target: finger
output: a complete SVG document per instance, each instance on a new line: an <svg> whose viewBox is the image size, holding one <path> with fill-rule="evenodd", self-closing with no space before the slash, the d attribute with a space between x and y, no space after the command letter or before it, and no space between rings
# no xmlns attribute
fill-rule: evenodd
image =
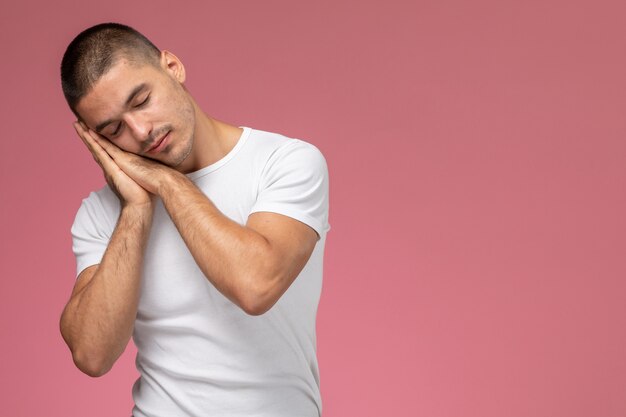
<svg viewBox="0 0 626 417"><path fill-rule="evenodd" d="M72 124L79 137L83 138L82 137L84 130L81 123L77 121Z"/></svg>
<svg viewBox="0 0 626 417"><path fill-rule="evenodd" d="M105 175L114 173L121 170L111 157L98 141L95 140L93 135L90 134L91 130L89 128L85 129L82 124L77 126L77 131L79 135L92 154L97 163L100 165L105 172Z"/></svg>
<svg viewBox="0 0 626 417"><path fill-rule="evenodd" d="M81 122L74 122L73 125L78 135L83 141L86 145L88 144L86 136L88 135L89 128Z"/></svg>
<svg viewBox="0 0 626 417"><path fill-rule="evenodd" d="M93 155L94 153L94 159L95 157L95 152L93 148L93 144L86 138L87 134L87 133L79 122L75 122L73 125L79 137L84 144Z"/></svg>
<svg viewBox="0 0 626 417"><path fill-rule="evenodd" d="M145 167L155 163L139 155L124 150L119 147L106 138L89 129L88 134L92 140L102 147L106 152L124 172L128 173L128 171L140 166Z"/></svg>
<svg viewBox="0 0 626 417"><path fill-rule="evenodd" d="M114 159L118 156L123 152L120 148L113 144L107 139L103 137L97 133L89 129L88 132L89 136L99 145Z"/></svg>
<svg viewBox="0 0 626 417"><path fill-rule="evenodd" d="M75 129L81 138L82 138L82 135L86 134L88 130L88 128L84 123L80 121L77 121L73 123L73 125Z"/></svg>
<svg viewBox="0 0 626 417"><path fill-rule="evenodd" d="M74 126L79 136L90 152L93 158L103 170L105 177L109 181L110 176L119 169L112 159L104 150L93 138L89 133L90 130L83 122L77 121Z"/></svg>

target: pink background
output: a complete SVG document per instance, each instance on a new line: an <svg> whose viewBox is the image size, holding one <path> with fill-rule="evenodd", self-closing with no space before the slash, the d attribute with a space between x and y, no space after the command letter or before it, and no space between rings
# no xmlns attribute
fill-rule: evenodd
<svg viewBox="0 0 626 417"><path fill-rule="evenodd" d="M221 120L298 137L316 144L327 157L331 178L331 210L323 293L318 316L318 343L324 416L605 417L626 416L626 31L623 1L387 1L303 1L209 2L64 1L4 3L0 14L2 49L1 145L0 414L7 416L129 416L132 384L137 376L132 345L108 375L94 380L77 371L58 330L58 318L75 282L69 228L82 198L103 183L102 175L71 127L72 118L61 93L58 68L65 46L81 29L106 20L135 25L161 48L174 52L186 64L189 88L206 112Z"/></svg>

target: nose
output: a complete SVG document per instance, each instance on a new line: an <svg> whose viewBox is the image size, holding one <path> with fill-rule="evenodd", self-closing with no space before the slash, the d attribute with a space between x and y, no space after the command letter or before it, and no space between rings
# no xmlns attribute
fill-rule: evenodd
<svg viewBox="0 0 626 417"><path fill-rule="evenodd" d="M142 144L149 141L150 135L152 131L152 124L143 116L137 112L133 114L126 114L125 121L133 136L136 140Z"/></svg>

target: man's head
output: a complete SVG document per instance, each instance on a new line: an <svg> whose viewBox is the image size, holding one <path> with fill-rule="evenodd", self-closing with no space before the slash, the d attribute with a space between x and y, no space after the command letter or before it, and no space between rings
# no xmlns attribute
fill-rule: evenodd
<svg viewBox="0 0 626 417"><path fill-rule="evenodd" d="M161 52L153 43L140 33L131 27L116 23L104 23L89 28L77 35L67 48L61 63L61 79L63 92L70 108L77 116L76 107L81 98L89 92L96 81L123 58L135 65L151 65L158 67Z"/></svg>
<svg viewBox="0 0 626 417"><path fill-rule="evenodd" d="M195 112L192 100L184 86L185 72L182 63L169 51L161 51L145 37L134 29L117 23L106 23L91 27L80 33L69 45L63 57L61 65L62 88L69 106L80 121L124 150L160 161L174 167L180 165L191 152L195 127ZM167 133L167 138L157 150L153 149Z"/></svg>

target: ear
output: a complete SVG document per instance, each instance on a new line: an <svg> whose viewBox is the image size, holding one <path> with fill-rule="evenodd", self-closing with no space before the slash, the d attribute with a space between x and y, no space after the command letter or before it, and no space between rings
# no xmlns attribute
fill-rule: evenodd
<svg viewBox="0 0 626 417"><path fill-rule="evenodd" d="M166 72L180 83L184 83L186 75L184 66L180 60L172 53L166 50L161 50L160 62L161 66Z"/></svg>

